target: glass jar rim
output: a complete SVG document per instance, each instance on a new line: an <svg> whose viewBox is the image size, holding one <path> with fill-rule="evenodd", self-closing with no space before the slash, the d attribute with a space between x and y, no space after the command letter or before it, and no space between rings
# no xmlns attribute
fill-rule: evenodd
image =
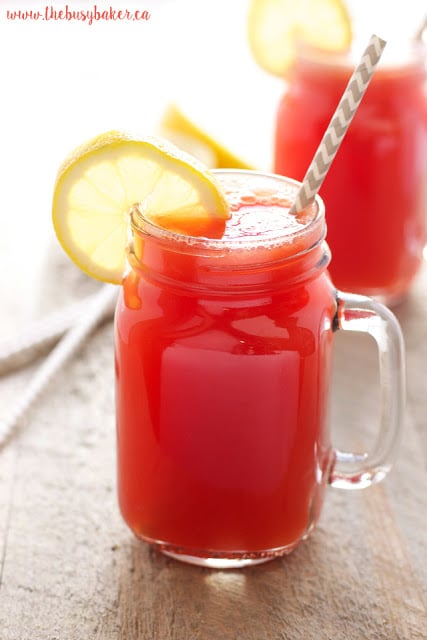
<svg viewBox="0 0 427 640"><path fill-rule="evenodd" d="M313 204L316 208L312 219L304 226L292 232L286 233L274 232L250 237L216 238L210 238L187 235L161 227L154 222L145 214L140 205L136 204L131 208L130 217L131 229L135 232L175 246L181 252L188 252L196 255L201 253L213 255L234 250L250 250L258 247L269 248L290 245L297 239L307 237L308 243L307 250L322 241L325 235L325 206L321 197L317 194ZM294 179L269 172L250 169L213 169L212 172L217 179L247 176L249 180L262 179L291 187L295 195L302 183ZM312 242L308 239L313 235Z"/></svg>
<svg viewBox="0 0 427 640"><path fill-rule="evenodd" d="M366 43L359 38L354 40L349 48L343 51L330 51L309 44L301 40L297 40L296 53L296 62L300 61L305 62L321 67L325 67L332 66L352 71L359 60L363 47ZM386 71L390 68L401 69L401 70L410 69L415 67L426 68L427 50L427 44L421 40L408 37L399 41L393 40L387 43L382 57L380 69Z"/></svg>

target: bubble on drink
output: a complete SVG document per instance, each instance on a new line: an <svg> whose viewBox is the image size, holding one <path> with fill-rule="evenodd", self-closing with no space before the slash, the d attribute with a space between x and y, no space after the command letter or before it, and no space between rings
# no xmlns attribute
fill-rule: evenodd
<svg viewBox="0 0 427 640"><path fill-rule="evenodd" d="M226 223L225 232L223 238L227 240L237 240L242 241L278 238L283 242L283 236L289 236L302 231L316 217L317 207L314 203L295 215L289 212L299 187L284 181L278 188L277 177L273 178L268 175L259 176L250 189L239 183L239 178L234 175L232 179L225 175L220 180L223 191L229 204L231 216Z"/></svg>

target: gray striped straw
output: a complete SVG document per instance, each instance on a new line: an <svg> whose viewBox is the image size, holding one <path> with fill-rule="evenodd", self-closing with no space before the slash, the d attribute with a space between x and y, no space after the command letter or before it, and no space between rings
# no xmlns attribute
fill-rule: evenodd
<svg viewBox="0 0 427 640"><path fill-rule="evenodd" d="M335 112L305 175L295 200L290 210L291 213L297 213L313 202L319 190L359 105L368 86L387 42L377 36L372 35L359 63L355 69L351 77Z"/></svg>

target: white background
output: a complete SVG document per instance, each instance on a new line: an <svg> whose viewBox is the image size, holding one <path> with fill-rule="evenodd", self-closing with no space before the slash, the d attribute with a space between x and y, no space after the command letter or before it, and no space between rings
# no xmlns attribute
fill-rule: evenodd
<svg viewBox="0 0 427 640"><path fill-rule="evenodd" d="M41 1L0 1L0 292L12 291L16 303L1 309L0 313L8 315L6 325L15 326L14 312L22 309L31 314L32 297L42 285L37 266L53 241L50 220L51 197L56 170L66 154L78 144L104 130L122 128L153 133L165 104L176 98L202 123L231 148L262 168L271 168L271 138L277 101L283 88L280 80L270 77L256 66L249 53L246 40L247 0L97 0L98 7L148 9L152 14L149 22L98 22L91 24L62 21L36 22L7 20L6 9L64 8L67 3L61 0ZM401 3L355 0L358 18L367 34L376 32L385 38L411 29L424 17L425 0ZM73 10L92 7L94 2L67 0Z"/></svg>

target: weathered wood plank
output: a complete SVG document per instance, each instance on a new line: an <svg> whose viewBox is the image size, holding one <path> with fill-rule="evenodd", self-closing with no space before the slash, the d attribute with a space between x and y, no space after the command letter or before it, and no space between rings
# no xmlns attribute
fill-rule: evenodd
<svg viewBox="0 0 427 640"><path fill-rule="evenodd" d="M115 449L111 323L101 328L60 376L32 412L26 428L0 454L0 639L5 640L132 640L136 639L171 640L325 640L340 638L351 640L415 640L426 638L427 588L425 461L424 437L427 400L423 385L410 383L423 377L425 345L418 342L424 339L427 304L420 298L399 309L409 348L408 369L410 389L405 436L396 468L384 484L358 494L329 490L320 525L311 539L289 556L248 570L218 571L186 566L164 557L133 538L120 519L115 496ZM348 447L369 444L376 423L363 417L376 413L375 358L372 346L356 336L341 336L337 343L334 401L334 436ZM0 397L8 405L11 387L22 388L28 373L23 372L0 388Z"/></svg>

